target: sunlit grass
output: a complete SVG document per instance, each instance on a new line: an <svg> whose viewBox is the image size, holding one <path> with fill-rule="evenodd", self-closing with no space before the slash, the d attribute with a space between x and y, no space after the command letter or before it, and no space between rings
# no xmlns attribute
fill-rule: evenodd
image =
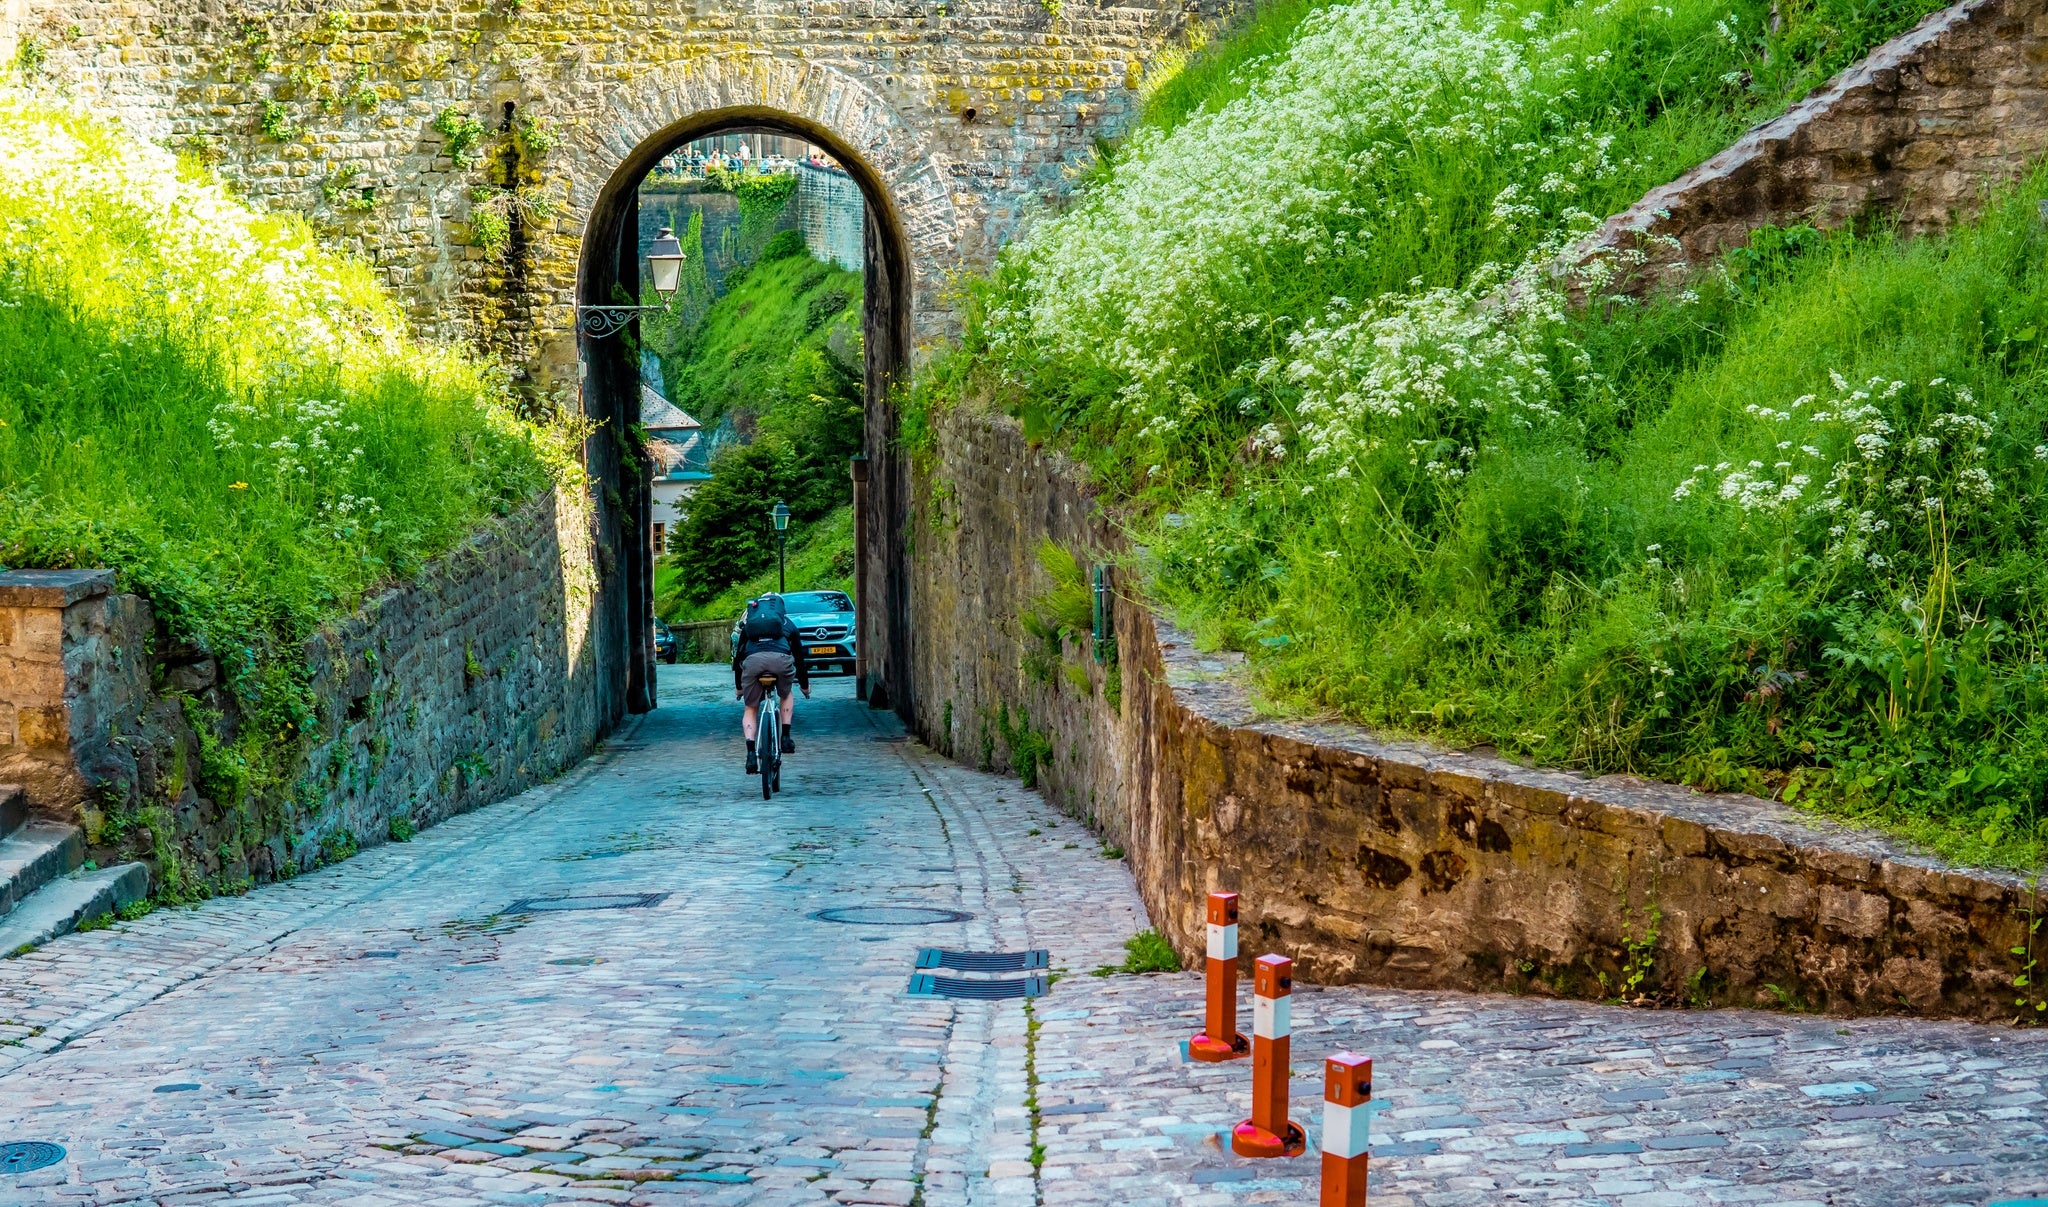
<svg viewBox="0 0 2048 1207"><path fill-rule="evenodd" d="M507 511L546 487L560 446L511 415L491 374L475 360L410 340L402 312L362 265L322 252L297 217L254 214L193 169L74 110L0 90L0 482L0 560L9 566L113 566L123 589L144 592L175 638L211 651L270 734L291 735L311 720L301 690L300 642L323 620L350 609L374 584L411 573L489 516Z"/></svg>

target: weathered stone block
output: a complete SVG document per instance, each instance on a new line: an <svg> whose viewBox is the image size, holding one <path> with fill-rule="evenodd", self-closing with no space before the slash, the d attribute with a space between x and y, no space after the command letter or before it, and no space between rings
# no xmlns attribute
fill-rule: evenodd
<svg viewBox="0 0 2048 1207"><path fill-rule="evenodd" d="M106 569L60 570L26 569L0 572L0 608L63 610L72 604L91 597L108 593L114 585L114 572Z"/></svg>
<svg viewBox="0 0 2048 1207"><path fill-rule="evenodd" d="M1823 926L1856 938L1874 939L1886 930L1890 917L1890 901L1881 895L1828 886L1820 889L1820 920Z"/></svg>

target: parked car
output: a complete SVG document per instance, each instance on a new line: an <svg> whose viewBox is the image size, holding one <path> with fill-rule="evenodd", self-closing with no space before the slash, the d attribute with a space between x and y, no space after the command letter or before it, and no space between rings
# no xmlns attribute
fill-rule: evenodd
<svg viewBox="0 0 2048 1207"><path fill-rule="evenodd" d="M856 618L854 604L845 593L837 591L802 591L783 593L786 610L802 642L808 667L814 672L853 675L856 664ZM733 639L737 649L744 616L734 622Z"/></svg>
<svg viewBox="0 0 2048 1207"><path fill-rule="evenodd" d="M672 630L663 622L656 620L654 624L654 645L657 658L664 663L675 664L678 660L678 647L677 640Z"/></svg>

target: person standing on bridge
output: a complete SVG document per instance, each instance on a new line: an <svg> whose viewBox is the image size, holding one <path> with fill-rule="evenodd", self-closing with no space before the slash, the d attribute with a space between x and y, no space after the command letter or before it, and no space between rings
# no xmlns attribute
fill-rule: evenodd
<svg viewBox="0 0 2048 1207"><path fill-rule="evenodd" d="M755 774L759 769L755 742L759 723L758 710L766 693L760 679L773 675L779 699L781 753L795 752L792 734L794 707L792 680L800 686L806 699L811 695L804 649L780 595L771 593L748 602L735 644L733 661L736 695L744 702L743 731L746 743L746 773Z"/></svg>

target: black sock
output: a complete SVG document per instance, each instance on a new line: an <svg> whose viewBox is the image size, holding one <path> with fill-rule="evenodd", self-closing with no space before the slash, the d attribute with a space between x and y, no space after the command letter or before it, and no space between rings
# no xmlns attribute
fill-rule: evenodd
<svg viewBox="0 0 2048 1207"><path fill-rule="evenodd" d="M747 739L745 743L747 749L750 753L754 751L756 744L754 739Z"/></svg>

